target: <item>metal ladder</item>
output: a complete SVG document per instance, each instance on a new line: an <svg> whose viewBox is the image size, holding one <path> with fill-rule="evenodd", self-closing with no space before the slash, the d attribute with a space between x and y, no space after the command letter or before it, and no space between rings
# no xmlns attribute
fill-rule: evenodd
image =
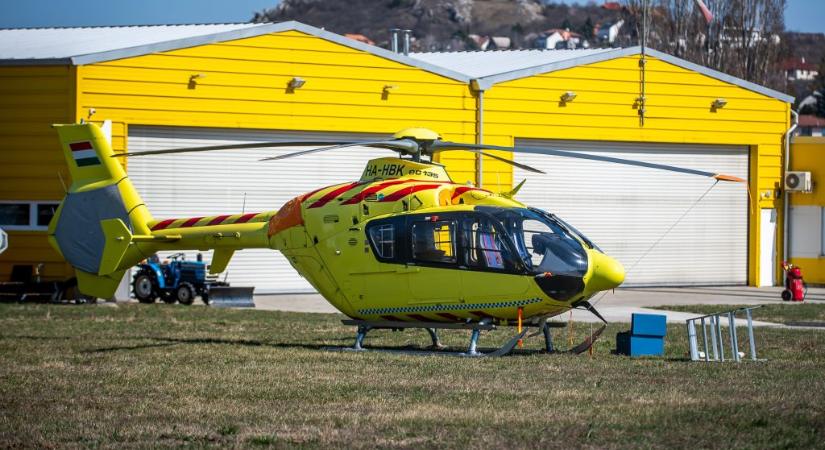
<svg viewBox="0 0 825 450"><path fill-rule="evenodd" d="M721 320L721 316L727 316L729 341L733 361L741 363L736 327L736 313L744 311L746 316L750 354L751 360L756 361L757 357L753 327L752 310L763 306L758 305L750 307L740 308L718 313L686 319L691 361L714 361L725 362L725 356ZM703 339L704 357L700 356L696 326L697 322L701 326ZM710 341L708 338L710 328Z"/></svg>

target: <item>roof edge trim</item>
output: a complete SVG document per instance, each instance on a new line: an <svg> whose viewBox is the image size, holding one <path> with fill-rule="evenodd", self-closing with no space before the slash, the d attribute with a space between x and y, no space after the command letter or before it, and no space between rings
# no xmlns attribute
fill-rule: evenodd
<svg viewBox="0 0 825 450"><path fill-rule="evenodd" d="M72 63L71 58L27 58L23 59L0 59L0 66L36 66L59 65L71 65Z"/></svg>
<svg viewBox="0 0 825 450"><path fill-rule="evenodd" d="M634 54L639 52L634 52L634 47L611 50L599 53L555 62L511 71L489 76L477 78L477 83L480 90L486 90L496 84L521 78L525 78L530 76L562 70L586 64L591 64Z"/></svg>
<svg viewBox="0 0 825 450"><path fill-rule="evenodd" d="M654 49L647 48L645 52L649 55L685 69L694 71L719 80L768 96L787 103L794 103L795 97L786 94L731 75L726 74L704 66L699 65Z"/></svg>
<svg viewBox="0 0 825 450"><path fill-rule="evenodd" d="M641 54L641 47L635 46L571 59L512 71L480 78L473 80L480 90L486 90L496 84L539 74L552 72L582 65L595 63L626 56ZM644 52L648 55L685 69L697 72L715 79L735 85L776 99L788 103L794 103L794 97L774 90L682 59L654 49L646 48Z"/></svg>
<svg viewBox="0 0 825 450"><path fill-rule="evenodd" d="M263 23L259 25L237 30L233 30L125 48L76 56L69 58L70 62L75 65L83 65L145 55L151 53L167 51L258 36L266 34L288 31L298 31L351 48L362 51L409 66L417 68L464 83L469 83L470 77L443 67L416 60L407 56L347 38L341 35L295 21L286 21L277 23ZM41 60L41 64L49 64L66 63L65 59L61 62ZM7 64L9 60L0 61L0 64Z"/></svg>
<svg viewBox="0 0 825 450"><path fill-rule="evenodd" d="M151 53L174 50L219 42L256 36L273 32L284 31L289 28L282 27L285 23L265 24L237 30L233 30L190 37L118 49L73 56L71 60L74 65L84 65L144 55Z"/></svg>

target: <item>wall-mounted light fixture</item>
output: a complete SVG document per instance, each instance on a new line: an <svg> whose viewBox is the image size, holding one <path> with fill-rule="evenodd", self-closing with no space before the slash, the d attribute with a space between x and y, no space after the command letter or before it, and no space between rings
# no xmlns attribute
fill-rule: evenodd
<svg viewBox="0 0 825 450"><path fill-rule="evenodd" d="M198 79L206 78L206 74L200 73L196 73L198 74L194 74L190 75L188 84L188 88L190 89L194 89L197 85Z"/></svg>
<svg viewBox="0 0 825 450"><path fill-rule="evenodd" d="M307 81L302 78L298 77L294 77L288 82L288 86L287 88L288 92L294 92L295 90L300 88L304 86L306 82Z"/></svg>
<svg viewBox="0 0 825 450"><path fill-rule="evenodd" d="M384 85L383 89L382 90L382 100L387 100L391 92L396 92L399 88L399 86L395 85Z"/></svg>
<svg viewBox="0 0 825 450"><path fill-rule="evenodd" d="M562 103L566 103L571 102L577 97L577 94L573 91L568 91L561 95L560 99Z"/></svg>
<svg viewBox="0 0 825 450"><path fill-rule="evenodd" d="M727 101L723 98L716 98L712 103L712 109L716 110L717 109L723 108L727 103Z"/></svg>

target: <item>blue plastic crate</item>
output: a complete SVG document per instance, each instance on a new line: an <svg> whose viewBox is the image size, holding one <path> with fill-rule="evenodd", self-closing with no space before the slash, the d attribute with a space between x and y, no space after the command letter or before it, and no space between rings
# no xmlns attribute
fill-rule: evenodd
<svg viewBox="0 0 825 450"><path fill-rule="evenodd" d="M666 334L666 316L654 314L633 314L632 319L631 330L618 333L616 337L616 347L617 353L632 356L630 357L647 356L663 356L664 352L664 337Z"/></svg>
<svg viewBox="0 0 825 450"><path fill-rule="evenodd" d="M631 332L632 336L651 336L664 337L666 334L666 315L633 313L632 315Z"/></svg>
<svg viewBox="0 0 825 450"><path fill-rule="evenodd" d="M664 356L664 338L655 336L654 337L646 336L634 336L627 332L619 332L616 338L616 349L618 354L628 355L632 357L647 356Z"/></svg>

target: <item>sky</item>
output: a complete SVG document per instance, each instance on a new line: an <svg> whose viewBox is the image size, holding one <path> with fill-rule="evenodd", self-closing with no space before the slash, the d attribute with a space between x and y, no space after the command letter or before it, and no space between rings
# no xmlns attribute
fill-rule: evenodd
<svg viewBox="0 0 825 450"><path fill-rule="evenodd" d="M276 5L279 0L0 0L0 28L107 25L248 22L256 12ZM814 32L825 32L825 0L787 0L786 19L786 28L793 31ZM569 4L579 2L576 0L561 0Z"/></svg>

